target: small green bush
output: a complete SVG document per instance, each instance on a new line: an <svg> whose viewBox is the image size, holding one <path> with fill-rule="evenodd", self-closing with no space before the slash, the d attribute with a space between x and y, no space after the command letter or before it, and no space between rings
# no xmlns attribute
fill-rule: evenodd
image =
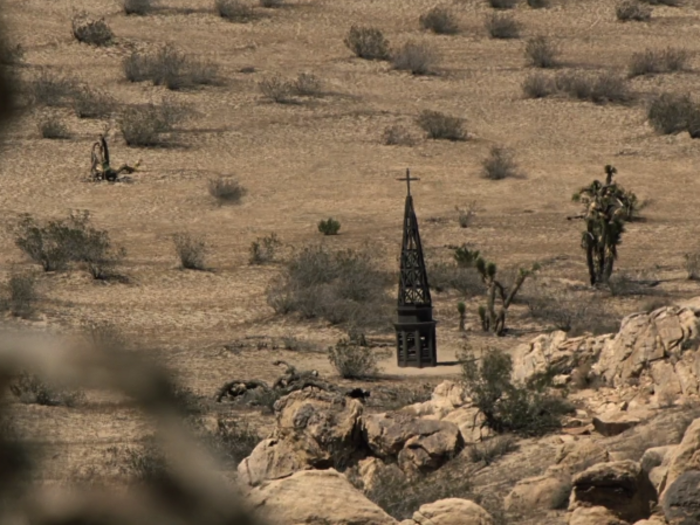
<svg viewBox="0 0 700 525"><path fill-rule="evenodd" d="M491 180L500 180L512 177L517 177L519 174L517 165L514 160L513 152L501 146L493 146L488 157L482 162L482 177Z"/></svg>
<svg viewBox="0 0 700 525"><path fill-rule="evenodd" d="M540 72L538 72L530 75L525 79L521 87L526 97L535 99L548 97L556 92L556 87L554 82L551 78Z"/></svg>
<svg viewBox="0 0 700 525"><path fill-rule="evenodd" d="M275 233L274 232L267 236L258 238L251 243L250 249L249 264L254 265L259 265L268 263L274 261L277 249L282 245Z"/></svg>
<svg viewBox="0 0 700 525"><path fill-rule="evenodd" d="M318 224L318 230L324 235L337 235L339 231L341 226L340 222L332 218L325 220L321 220Z"/></svg>
<svg viewBox="0 0 700 525"><path fill-rule="evenodd" d="M384 36L381 30L373 27L365 27L353 25L344 40L345 44L357 57L369 60L387 60L389 57L389 43Z"/></svg>
<svg viewBox="0 0 700 525"><path fill-rule="evenodd" d="M629 67L629 76L634 77L644 75L649 75L681 71L686 70L689 57L689 53L683 49L668 48L664 50L656 51L648 49L640 53L633 54Z"/></svg>
<svg viewBox="0 0 700 525"><path fill-rule="evenodd" d="M329 347L329 361L341 377L347 379L364 379L376 376L377 372L377 359L370 347L359 345L346 339L340 339L334 347Z"/></svg>
<svg viewBox="0 0 700 525"><path fill-rule="evenodd" d="M215 8L220 17L232 22L241 23L247 23L256 20L258 17L252 8L240 0L216 0L215 4Z"/></svg>
<svg viewBox="0 0 700 525"><path fill-rule="evenodd" d="M68 139L72 136L64 123L54 115L50 115L41 119L39 123L39 130L42 137L48 139Z"/></svg>
<svg viewBox="0 0 700 525"><path fill-rule="evenodd" d="M152 0L123 0L123 7L125 14L130 15L134 15L143 16L149 14L153 8L152 4Z"/></svg>
<svg viewBox="0 0 700 525"><path fill-rule="evenodd" d="M237 204L241 202L242 197L246 195L247 191L240 183L237 179L228 177L218 177L220 178L210 180L208 184L209 194L217 201L219 205L230 204Z"/></svg>
<svg viewBox="0 0 700 525"><path fill-rule="evenodd" d="M174 247L182 268L202 271L206 269L205 262L205 258L207 250L207 246L202 240L193 238L192 236L186 233L178 233L173 236Z"/></svg>
<svg viewBox="0 0 700 525"><path fill-rule="evenodd" d="M218 67L212 63L201 61L188 56L175 49L170 43L159 49L156 53L150 54L134 52L123 60L123 69L126 79L132 82L138 82L149 80L155 85L164 85L170 90L186 89L201 85L210 85L216 83Z"/></svg>
<svg viewBox="0 0 700 525"><path fill-rule="evenodd" d="M622 22L633 21L648 21L651 19L652 9L639 3L637 0L624 0L616 6L616 16L618 20Z"/></svg>
<svg viewBox="0 0 700 525"><path fill-rule="evenodd" d="M549 39L545 36L538 36L528 41L525 48L525 53L531 65L540 68L556 68L559 64L557 58L559 51L557 47L553 45Z"/></svg>
<svg viewBox="0 0 700 525"><path fill-rule="evenodd" d="M611 103L626 103L631 101L634 97L629 88L629 85L625 78L615 73L607 71L593 75L589 75L584 73L574 73L564 72L555 76L555 84L558 90L563 92L574 98L591 101L598 104Z"/></svg>
<svg viewBox="0 0 700 525"><path fill-rule="evenodd" d="M414 75L431 75L436 73L436 66L439 60L439 54L432 48L424 43L408 41L392 55L392 64L394 69L402 71L409 71Z"/></svg>
<svg viewBox="0 0 700 525"><path fill-rule="evenodd" d="M123 110L118 120L118 124L128 146L142 147L157 146L163 144L162 134L173 131L175 125L186 117L188 113L186 107L163 100L161 105L149 104L134 106L129 106Z"/></svg>
<svg viewBox="0 0 700 525"><path fill-rule="evenodd" d="M104 46L111 43L114 36L111 30L103 18L96 20L88 18L86 14L80 14L72 19L72 29L74 37L80 42L96 46Z"/></svg>
<svg viewBox="0 0 700 525"><path fill-rule="evenodd" d="M488 32L491 37L497 39L514 39L520 37L520 24L510 15L498 13L492 13L486 17L485 25Z"/></svg>
<svg viewBox="0 0 700 525"><path fill-rule="evenodd" d="M450 35L459 33L459 26L453 13L448 9L444 7L436 6L419 18L420 25L423 29L432 31L432 33Z"/></svg>
<svg viewBox="0 0 700 525"><path fill-rule="evenodd" d="M664 93L655 97L650 104L647 115L649 122L656 132L663 134L672 134L687 130L689 123L689 118L693 112L697 111L696 107L688 94L681 94Z"/></svg>
<svg viewBox="0 0 700 525"><path fill-rule="evenodd" d="M463 128L464 123L464 119L447 115L436 111L425 110L420 115L417 120L418 125L426 132L428 138L440 140L461 141L466 140L467 136L466 132Z"/></svg>
<svg viewBox="0 0 700 525"><path fill-rule="evenodd" d="M548 382L546 377L537 377L524 386L515 386L511 381L512 357L498 349L488 349L482 356L479 364L473 352L466 351L462 357L464 383L468 394L485 419L485 425L498 434L511 433L532 436L542 435L561 427L561 418L572 410L571 405L562 398L553 396L547 393Z"/></svg>

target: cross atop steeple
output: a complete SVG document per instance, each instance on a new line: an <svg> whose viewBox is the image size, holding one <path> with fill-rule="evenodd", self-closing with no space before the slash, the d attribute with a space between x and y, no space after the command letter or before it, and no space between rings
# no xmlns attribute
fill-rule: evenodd
<svg viewBox="0 0 700 525"><path fill-rule="evenodd" d="M418 181L421 179L417 178L411 178L410 175L410 171L407 167L406 172L406 177L397 179L395 180L402 181L406 181L407 185L407 196L411 196L410 189L410 182L413 181Z"/></svg>

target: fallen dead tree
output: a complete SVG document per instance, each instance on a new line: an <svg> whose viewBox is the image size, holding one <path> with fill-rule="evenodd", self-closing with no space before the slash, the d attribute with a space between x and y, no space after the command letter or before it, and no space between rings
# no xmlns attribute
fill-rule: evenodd
<svg viewBox="0 0 700 525"><path fill-rule="evenodd" d="M275 360L272 365L285 367L283 374L275 380L271 387L265 381L254 379L238 379L227 382L218 390L214 400L221 402L224 397L235 399L251 391L258 389L275 393L279 398L293 392L309 387L316 388L323 391L330 392L357 399L364 399L370 396L370 392L361 388L344 388L319 378L318 370L299 371L293 365L281 360Z"/></svg>

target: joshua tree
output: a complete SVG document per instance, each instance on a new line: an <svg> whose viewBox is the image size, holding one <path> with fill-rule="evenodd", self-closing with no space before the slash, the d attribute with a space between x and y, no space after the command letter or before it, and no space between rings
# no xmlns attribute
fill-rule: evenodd
<svg viewBox="0 0 700 525"><path fill-rule="evenodd" d="M587 263L591 285L608 282L613 270L614 261L617 257L617 249L624 231L624 223L633 219L633 215L639 208L636 195L625 190L612 179L617 170L611 165L605 165L606 180L604 184L596 180L573 195L572 200L584 204L584 209L581 214L567 219L585 219L587 229L583 232L581 246L586 252Z"/></svg>
<svg viewBox="0 0 700 525"><path fill-rule="evenodd" d="M496 279L497 268L495 263L486 261L480 254L478 250L469 250L466 245L454 249L454 256L459 266L476 268L487 288L487 306L480 306L478 312L484 331L488 331L499 336L505 335L506 312L526 279L539 269L539 265L535 264L529 269L520 269L517 278L509 289ZM499 304L497 310L497 301Z"/></svg>

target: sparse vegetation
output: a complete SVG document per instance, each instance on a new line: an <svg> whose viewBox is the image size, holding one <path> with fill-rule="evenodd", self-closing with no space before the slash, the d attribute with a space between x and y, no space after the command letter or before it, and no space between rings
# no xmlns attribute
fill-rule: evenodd
<svg viewBox="0 0 700 525"><path fill-rule="evenodd" d="M485 294L486 288L478 273L474 268L467 266L460 266L453 263L449 264L444 262L432 262L428 265L427 272L431 288L438 293L449 290L454 290L460 293L462 296L469 297Z"/></svg>
<svg viewBox="0 0 700 525"><path fill-rule="evenodd" d="M282 245L277 236L273 231L270 235L258 238L252 242L250 247L249 264L254 265L259 265L269 263L274 261L277 249Z"/></svg>
<svg viewBox="0 0 700 525"><path fill-rule="evenodd" d="M311 246L303 249L295 254L286 264L282 276L277 280L273 281L268 289L268 303L280 314L298 312L303 318L323 318L333 324L347 324L357 327L384 325L388 320L388 297L384 289L388 283L388 276L378 269L375 260L368 251L345 250L332 252L321 246Z"/></svg>
<svg viewBox="0 0 700 525"><path fill-rule="evenodd" d="M511 356L498 349L488 349L482 353L480 359L468 348L460 357L463 368L463 380L469 396L484 418L484 425L499 434L510 433L531 436L542 435L561 427L561 418L573 409L565 399L547 393L550 382L547 377L535 377L525 385L517 386L512 383L511 378L513 365Z"/></svg>
<svg viewBox="0 0 700 525"><path fill-rule="evenodd" d="M695 251L684 255L686 272L688 280L700 280L700 251Z"/></svg>
<svg viewBox="0 0 700 525"><path fill-rule="evenodd" d="M529 75L522 84L522 89L527 98L544 98L551 95L556 92L556 87L553 79L540 72L537 72Z"/></svg>
<svg viewBox="0 0 700 525"><path fill-rule="evenodd" d="M635 21L649 21L651 18L652 10L650 7L643 5L636 0L624 0L616 5L616 16L618 20L622 22Z"/></svg>
<svg viewBox="0 0 700 525"><path fill-rule="evenodd" d="M466 140L467 136L466 132L463 128L464 124L464 119L447 115L438 111L425 110L418 116L417 123L426 133L428 138L455 141L461 141Z"/></svg>
<svg viewBox="0 0 700 525"><path fill-rule="evenodd" d="M497 39L514 39L520 37L520 25L511 15L498 13L492 13L486 17L485 25L488 32L491 37Z"/></svg>
<svg viewBox="0 0 700 525"><path fill-rule="evenodd" d="M464 332L465 330L466 308L466 306L464 302L460 302L457 304L457 308L459 316L459 328L458 328L460 332Z"/></svg>
<svg viewBox="0 0 700 525"><path fill-rule="evenodd" d="M385 129L382 136L382 140L383 144L391 146L395 145L400 146L412 146L416 143L408 130L404 126L398 125L393 125L386 128Z"/></svg>
<svg viewBox="0 0 700 525"><path fill-rule="evenodd" d="M487 0L487 2L491 8L498 9L513 9L516 5L518 0Z"/></svg>
<svg viewBox="0 0 700 525"><path fill-rule="evenodd" d="M36 281L33 275L29 274L14 274L10 276L7 285L8 297L7 301L3 301L2 308L0 310L7 309L15 316L27 319L31 317L35 310L35 304L38 298L35 285Z"/></svg>
<svg viewBox="0 0 700 525"><path fill-rule="evenodd" d="M545 36L538 36L527 41L525 49L525 53L531 65L540 68L556 68L559 64L557 58L559 54L559 49Z"/></svg>
<svg viewBox="0 0 700 525"><path fill-rule="evenodd" d="M76 406L84 400L84 394L80 391L57 387L49 384L41 379L37 376L24 371L10 383L9 389L12 393L21 403L30 404L35 404L47 406L63 406L71 408Z"/></svg>
<svg viewBox="0 0 700 525"><path fill-rule="evenodd" d="M488 157L482 161L482 177L491 180L501 180L507 178L519 176L519 172L518 167L515 161L513 152L501 146L493 146Z"/></svg>
<svg viewBox="0 0 700 525"><path fill-rule="evenodd" d="M461 228L468 228L476 214L476 201L470 202L465 210L457 206L456 205L455 209L458 213L458 223Z"/></svg>
<svg viewBox="0 0 700 525"><path fill-rule="evenodd" d="M420 25L423 29L432 31L433 33L451 35L459 32L459 26L455 16L449 9L440 6L436 6L419 18Z"/></svg>
<svg viewBox="0 0 700 525"><path fill-rule="evenodd" d="M209 194L216 200L219 205L230 204L237 204L241 202L242 197L246 195L247 191L236 178L226 177L220 177L215 179L211 179L208 184Z"/></svg>
<svg viewBox="0 0 700 525"><path fill-rule="evenodd" d="M557 90L563 92L572 97L581 100L587 100L598 104L611 103L626 103L632 100L633 96L629 89L629 86L625 78L613 72L606 72L590 75L583 73L576 73L564 72L559 74L555 78L555 83Z"/></svg>
<svg viewBox="0 0 700 525"><path fill-rule="evenodd" d="M414 75L429 75L437 73L435 68L439 60L439 55L431 47L424 43L420 43L412 41L408 41L392 55L392 64L394 69L404 71L409 71Z"/></svg>
<svg viewBox="0 0 700 525"><path fill-rule="evenodd" d="M663 134L671 134L688 130L690 119L694 113L699 111L697 107L691 99L689 95L683 94L662 93L653 99L649 107L647 115L649 122L656 132Z"/></svg>
<svg viewBox="0 0 700 525"><path fill-rule="evenodd" d="M527 0L527 2L528 6L534 9L546 8L550 6L550 1L548 0Z"/></svg>
<svg viewBox="0 0 700 525"><path fill-rule="evenodd" d="M377 373L377 360L371 348L347 339L342 339L337 342L335 346L328 349L330 362L341 377L345 379L363 379L374 377Z"/></svg>
<svg viewBox="0 0 700 525"><path fill-rule="evenodd" d="M72 20L72 29L74 37L80 42L96 46L104 46L111 43L114 36L111 30L103 18L95 20L90 18L85 13L75 16Z"/></svg>
<svg viewBox="0 0 700 525"><path fill-rule="evenodd" d="M389 59L389 43L380 29L372 27L352 26L344 41L345 44L357 57L369 60L385 60Z"/></svg>
<svg viewBox="0 0 700 525"><path fill-rule="evenodd" d="M284 4L284 0L259 0L260 2L261 7L268 8L279 8L283 6Z"/></svg>
<svg viewBox="0 0 700 525"><path fill-rule="evenodd" d="M76 114L79 118L96 119L101 119L108 118L112 113L116 106L115 100L105 92L94 89L87 84L76 89L73 93L73 108Z"/></svg>
<svg viewBox="0 0 700 525"><path fill-rule="evenodd" d="M633 54L629 67L629 76L634 77L644 75L649 75L667 73L686 70L690 56L688 52L682 49L668 48L658 51L647 49L642 52Z"/></svg>
<svg viewBox="0 0 700 525"><path fill-rule="evenodd" d="M274 75L274 76L263 79L258 84L259 89L264 96L277 103L282 104L286 104L294 102L293 96L294 92L294 85L290 82L286 80L280 75Z"/></svg>
<svg viewBox="0 0 700 525"><path fill-rule="evenodd" d="M598 283L607 283L612 275L614 262L617 258L617 247L620 243L625 229L624 224L632 217L638 202L636 195L627 191L611 179L618 172L612 165L605 166L606 179L604 184L597 180L573 195L572 200L582 205L583 211L579 216L571 217L586 220L586 230L582 235L581 247L585 250L590 282L592 286Z"/></svg>
<svg viewBox="0 0 700 525"><path fill-rule="evenodd" d="M48 139L69 139L71 135L65 124L55 115L49 115L42 118L39 123L39 130L42 137Z"/></svg>
<svg viewBox="0 0 700 525"><path fill-rule="evenodd" d="M487 466L493 463L498 459L519 449L515 437L506 433L502 435L498 435L488 438L481 442L472 444L468 450L470 460L475 463L484 462Z"/></svg>
<svg viewBox="0 0 700 525"><path fill-rule="evenodd" d="M216 82L218 69L216 65L210 62L204 62L188 56L175 49L170 43L159 49L156 53L150 54L139 52L134 52L123 60L124 73L127 79L132 82L138 82L149 80L155 85L164 85L170 90L186 89L201 85L210 85Z"/></svg>
<svg viewBox="0 0 700 525"><path fill-rule="evenodd" d="M30 95L33 103L39 105L55 107L63 105L68 101L75 91L75 82L59 75L52 73L48 68L42 68L39 74L30 85Z"/></svg>
<svg viewBox="0 0 700 525"><path fill-rule="evenodd" d="M181 264L181 268L201 271L206 270L205 260L207 249L206 243L200 239L195 238L186 233L178 233L173 236L174 247Z"/></svg>
<svg viewBox="0 0 700 525"><path fill-rule="evenodd" d="M306 97L320 97L323 93L322 89L323 85L320 79L316 76L310 73L302 72L297 77L293 84L293 91L297 96Z"/></svg>
<svg viewBox="0 0 700 525"><path fill-rule="evenodd" d="M247 23L253 21L257 18L256 14L251 7L240 0L215 0L215 8L220 17L232 22L241 23Z"/></svg>
<svg viewBox="0 0 700 525"><path fill-rule="evenodd" d="M339 231L341 226L340 222L332 218L325 220L321 220L318 224L318 231L324 235L337 235Z"/></svg>
<svg viewBox="0 0 700 525"><path fill-rule="evenodd" d="M173 131L175 125L187 116L187 109L183 106L165 100L159 105L151 104L128 106L122 112L117 122L128 146L147 147L157 146L163 143L162 135Z"/></svg>
<svg viewBox="0 0 700 525"><path fill-rule="evenodd" d="M237 466L241 461L250 455L253 450L262 439L256 430L251 425L244 421L233 420L226 420L221 418L217 418L215 431L208 433L205 437L205 442L208 448L217 458L221 459L227 464L233 467Z"/></svg>
<svg viewBox="0 0 700 525"><path fill-rule="evenodd" d="M130 15L134 15L143 16L149 14L153 9L152 0L123 0L123 7L125 14Z"/></svg>

